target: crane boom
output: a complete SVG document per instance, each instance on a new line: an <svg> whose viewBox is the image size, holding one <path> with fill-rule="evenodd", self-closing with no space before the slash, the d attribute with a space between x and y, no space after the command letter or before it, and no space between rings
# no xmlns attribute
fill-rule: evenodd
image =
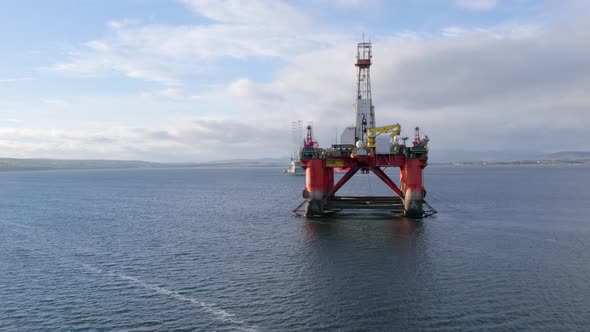
<svg viewBox="0 0 590 332"><path fill-rule="evenodd" d="M370 128L367 128L366 132L367 134L367 142L366 146L370 148L375 147L375 138L380 135L384 133L390 133L390 139L400 134L401 130L401 126L397 123L395 124L386 126Z"/></svg>

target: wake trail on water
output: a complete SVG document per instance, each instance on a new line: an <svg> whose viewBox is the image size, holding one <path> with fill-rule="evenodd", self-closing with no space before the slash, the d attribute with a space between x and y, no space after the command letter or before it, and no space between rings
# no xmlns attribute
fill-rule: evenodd
<svg viewBox="0 0 590 332"><path fill-rule="evenodd" d="M256 332L257 329L249 326L243 321L233 318L235 315L222 309L216 308L212 305L200 300L180 294L179 292L155 285L147 283L137 278L123 274L98 268L87 264L82 264L83 268L88 271L113 277L127 281L141 288L153 291L159 294L167 296L183 302L186 302L198 307L204 311L212 315L216 320L234 325L237 330L247 332Z"/></svg>
<svg viewBox="0 0 590 332"><path fill-rule="evenodd" d="M179 292L155 285L147 283L137 278L120 273L106 270L83 263L74 258L65 256L66 257L54 256L57 261L67 261L69 264L74 262L82 265L83 269L90 272L109 276L124 280L141 288L153 291L159 294L167 296L183 302L189 303L199 308L203 311L212 315L218 321L233 325L235 330L247 332L254 332L258 331L255 327L248 326L246 322L236 319L234 314L228 312L222 309L216 308L212 305L200 300L180 294ZM22 229L27 229L33 231L37 231L42 230L38 227L2 220L0 220L0 224L10 225ZM49 245L58 249L63 249L54 240L53 242L49 236L43 240Z"/></svg>
<svg viewBox="0 0 590 332"><path fill-rule="evenodd" d="M0 221L4 224L15 226L28 229L34 229L36 228L28 225L27 225L19 223L12 222L3 220Z"/></svg>

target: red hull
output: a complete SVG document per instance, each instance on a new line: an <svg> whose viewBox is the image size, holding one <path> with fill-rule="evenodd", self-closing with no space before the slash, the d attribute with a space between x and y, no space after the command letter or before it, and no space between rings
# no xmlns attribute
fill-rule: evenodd
<svg viewBox="0 0 590 332"><path fill-rule="evenodd" d="M372 155L359 156L327 156L323 159L301 159L301 165L306 171L306 184L304 190L304 197L306 201L305 216L321 216L333 211L331 207L336 205L331 202L338 200L338 208L342 209L343 205L336 195L337 191L360 170L367 170L372 172L386 184L396 196L400 198L403 205L402 213L406 216L420 218L424 216L423 202L425 193L422 180L422 171L427 164L427 157L407 157L403 154L395 155ZM399 186L381 169L385 167L400 167L400 177ZM345 169L349 170L335 185L334 180L334 172L338 169ZM372 197L366 197L367 203L371 202ZM394 206L395 201L391 201Z"/></svg>

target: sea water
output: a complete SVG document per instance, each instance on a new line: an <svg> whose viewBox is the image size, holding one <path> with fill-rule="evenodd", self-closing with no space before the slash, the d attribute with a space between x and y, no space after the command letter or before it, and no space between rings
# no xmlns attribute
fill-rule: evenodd
<svg viewBox="0 0 590 332"><path fill-rule="evenodd" d="M584 167L453 167L429 166L424 173L428 201L439 213L420 222L385 213L350 212L311 221L290 213L301 201L304 178L283 174L280 168L214 168L57 171L0 173L0 331L147 331L162 330L207 331L500 330L587 330L590 323L590 168ZM343 194L388 194L388 190L375 176L358 174L342 190Z"/></svg>

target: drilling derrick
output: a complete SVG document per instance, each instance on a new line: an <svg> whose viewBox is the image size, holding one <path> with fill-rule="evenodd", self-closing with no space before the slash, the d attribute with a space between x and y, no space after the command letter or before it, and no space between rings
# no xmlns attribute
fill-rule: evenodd
<svg viewBox="0 0 590 332"><path fill-rule="evenodd" d="M421 218L437 213L424 199L426 194L423 184L422 170L426 167L428 150L427 145L429 140L427 136L421 139L417 128L413 146L406 146L406 139L400 136L401 126L397 124L376 127L374 108L372 102L370 76L370 69L372 62L371 43L364 42L357 44L357 91L354 109L355 119L355 126L345 128L340 144L336 144L329 148L320 148L312 136L311 126L308 126L308 134L300 154L301 166L306 171L306 180L303 192L304 200L293 212L310 217L320 217L330 213L348 209L379 209L400 213L406 217ZM337 191L360 170L363 173L372 172L392 190L392 196L338 196ZM399 167L399 187L383 170L389 167ZM349 170L335 183L334 169L345 169Z"/></svg>
<svg viewBox="0 0 590 332"><path fill-rule="evenodd" d="M371 43L366 43L364 42L357 45L357 61L355 65L357 68L357 99L355 105L356 126L355 133L355 143L359 141L365 141L365 137L366 129L375 128L374 108L372 104L371 92L370 73L371 60L372 56L371 49Z"/></svg>

